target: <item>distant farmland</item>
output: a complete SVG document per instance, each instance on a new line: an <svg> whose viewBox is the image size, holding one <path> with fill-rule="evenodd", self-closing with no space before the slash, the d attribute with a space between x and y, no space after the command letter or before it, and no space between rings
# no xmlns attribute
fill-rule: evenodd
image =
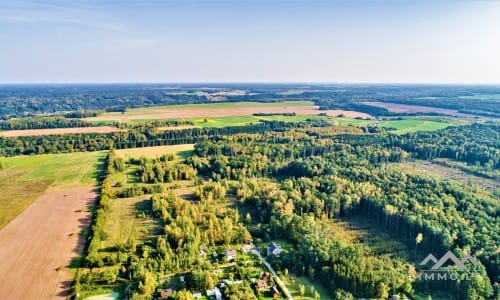
<svg viewBox="0 0 500 300"><path fill-rule="evenodd" d="M6 137L29 136L54 135L63 134L74 134L97 133L108 133L118 131L118 128L110 126L100 126L96 127L84 127L62 128L38 129L16 130L9 130L0 132L0 137Z"/></svg>
<svg viewBox="0 0 500 300"><path fill-rule="evenodd" d="M322 111L310 101L286 101L282 102L263 103L255 102L233 102L229 103L195 104L151 107L129 109L125 113L116 112L109 112L99 116L83 119L89 121L127 121L141 119L145 120L152 119L168 119L191 118L220 117L251 116L256 113L271 114L283 114L310 115L317 115L321 113L336 115L344 114L353 117L358 117L369 118L370 116L366 114L350 111L334 110L336 111Z"/></svg>
<svg viewBox="0 0 500 300"><path fill-rule="evenodd" d="M396 103L376 102L363 102L363 104L377 107L384 108L391 112L398 113L439 113L445 115L455 116L462 117L475 117L475 115L461 113L454 109L448 109L436 107L415 105L403 104Z"/></svg>

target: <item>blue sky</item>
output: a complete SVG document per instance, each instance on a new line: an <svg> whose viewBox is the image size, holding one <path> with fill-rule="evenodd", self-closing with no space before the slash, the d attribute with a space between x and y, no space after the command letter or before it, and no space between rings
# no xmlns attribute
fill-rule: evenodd
<svg viewBox="0 0 500 300"><path fill-rule="evenodd" d="M77 1L0 1L0 83L34 82L339 82L500 83L500 1L306 1L302 0L186 1L130 1L85 0Z"/></svg>

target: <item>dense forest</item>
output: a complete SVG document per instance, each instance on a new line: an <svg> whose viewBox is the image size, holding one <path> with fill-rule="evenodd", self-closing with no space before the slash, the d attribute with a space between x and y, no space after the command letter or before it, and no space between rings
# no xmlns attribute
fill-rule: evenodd
<svg viewBox="0 0 500 300"><path fill-rule="evenodd" d="M198 254L201 248L221 249L253 240L267 242L277 239L285 240L290 246L282 256L271 260L276 269L307 277L328 287L332 298L347 299L354 297L371 298L386 298L393 293L412 298L415 292L440 291L456 299L489 299L499 294L498 243L500 239L499 206L498 199L460 184L403 172L388 166L416 158L423 159L442 157L498 170L498 126L493 124L452 127L432 133L419 133L395 136L377 128L317 126L323 124L305 123L283 127L254 128L244 131L217 132L217 139L198 139L191 155L177 162L171 154L152 159L132 159L127 161L110 152L107 163L107 176L102 185L101 197L85 261L86 267L77 276L75 291L86 290L101 286L115 286L119 281L131 282L131 292L135 300L158 295L163 274L185 274L187 282L172 295L171 299L189 299L189 291L212 288L220 279L213 270L219 264L209 263ZM158 232L144 243L133 240L115 247L102 249L100 245L107 237L103 230L112 200L151 194L146 204L148 213L161 224ZM347 222L356 218L370 219L383 231L390 232L412 251L379 253L364 244L336 238L338 231L331 223L339 220ZM469 253L479 262L477 266L469 265L467 271L449 270L460 280L426 281L418 277L421 268L418 264L429 252L439 257L451 249L459 258ZM230 299L255 299L260 293L245 283L238 288L228 286L222 291ZM177 184L191 180L195 185L192 197L184 200L175 194ZM124 186L112 175L126 170L134 170L138 183ZM244 281L255 266L238 265L230 272Z"/></svg>

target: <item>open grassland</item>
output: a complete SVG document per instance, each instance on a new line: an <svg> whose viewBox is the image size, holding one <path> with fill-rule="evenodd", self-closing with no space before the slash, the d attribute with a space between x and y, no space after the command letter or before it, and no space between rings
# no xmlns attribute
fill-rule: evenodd
<svg viewBox="0 0 500 300"><path fill-rule="evenodd" d="M194 148L194 144L182 144L180 145L176 145L158 146L139 148L121 149L116 151L117 156L125 159L145 157L148 158L154 158L159 157L166 154L174 154L178 160L184 158L190 154Z"/></svg>
<svg viewBox="0 0 500 300"><path fill-rule="evenodd" d="M72 261L78 257L83 249L84 242L79 232L90 224L91 216L89 209L97 195L91 187L82 189L62 190L48 192L39 197L36 201L0 231L0 284L0 298L5 299L66 299L71 285L72 276L68 268Z"/></svg>
<svg viewBox="0 0 500 300"><path fill-rule="evenodd" d="M97 127L85 127L63 128L37 129L17 130L11 130L0 132L0 136L5 137L31 136L53 135L70 134L77 134L100 133L107 133L119 131L117 127L107 126L99 126Z"/></svg>

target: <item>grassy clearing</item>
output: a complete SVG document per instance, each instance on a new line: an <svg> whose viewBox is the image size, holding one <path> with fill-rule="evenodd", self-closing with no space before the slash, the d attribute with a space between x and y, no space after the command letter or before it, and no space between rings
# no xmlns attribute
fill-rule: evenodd
<svg viewBox="0 0 500 300"><path fill-rule="evenodd" d="M154 221L148 218L139 218L138 216L143 210L143 206L150 197L148 194L143 196L135 197L131 198L115 199L112 202L111 212L106 221L105 232L108 238L101 244L102 248L106 248L124 244L130 240L143 241L155 227Z"/></svg>
<svg viewBox="0 0 500 300"><path fill-rule="evenodd" d="M305 277L297 277L292 274L285 276L280 274L280 277L287 287L292 294L293 298L299 300L306 300L315 299L313 294L311 294L311 287L313 287L319 294L322 300L332 299L328 291L322 284L312 281ZM305 292L303 296L300 295L300 287L302 284L305 288Z"/></svg>
<svg viewBox="0 0 500 300"><path fill-rule="evenodd" d="M429 161L417 160L418 161L393 164L388 165L390 168L394 168L410 174L415 174L426 177L439 178L443 180L453 180L465 185L477 185L487 190L492 191L499 189L499 185L495 180L474 175L457 168L445 166L441 164ZM442 159L437 161L447 162L450 160ZM482 196L488 196L488 194L483 191Z"/></svg>
<svg viewBox="0 0 500 300"><path fill-rule="evenodd" d="M194 148L194 144L182 144L180 145L176 145L158 146L139 148L121 149L116 151L117 156L125 159L145 157L148 158L155 158L167 154L171 153L175 155L177 159L182 159L190 155Z"/></svg>
<svg viewBox="0 0 500 300"><path fill-rule="evenodd" d="M20 156L3 158L7 170L24 170L26 173L18 179L24 181L39 181L44 180L52 182L50 186L51 189L67 189L85 187L91 186L96 184L96 177L98 174L99 165L104 161L106 152L102 151L98 152L80 152L60 154L52 154L32 156Z"/></svg>
<svg viewBox="0 0 500 300"><path fill-rule="evenodd" d="M314 102L310 101L285 101L281 102L273 102L269 103L253 102L229 102L215 103L193 104L174 105L164 106L157 106L137 108L129 109L124 113L118 112L114 112L104 113L103 116L117 116L122 115L129 116L142 115L153 114L157 114L159 110L179 110L202 109L211 109L234 108L244 108L267 107L291 107L312 106Z"/></svg>

